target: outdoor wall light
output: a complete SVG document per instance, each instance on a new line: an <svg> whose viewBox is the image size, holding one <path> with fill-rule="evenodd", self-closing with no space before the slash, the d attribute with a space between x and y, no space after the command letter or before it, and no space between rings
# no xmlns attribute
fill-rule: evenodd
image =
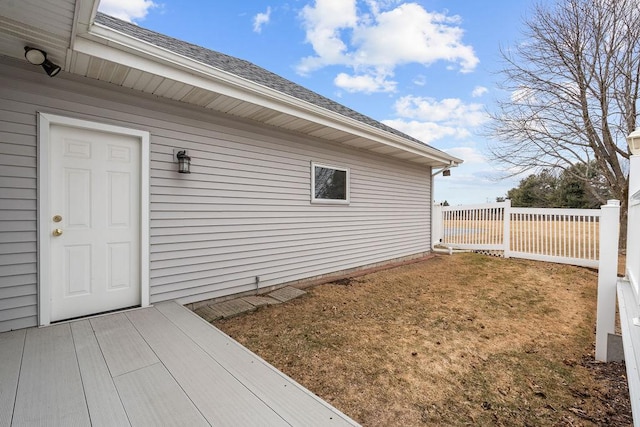
<svg viewBox="0 0 640 427"><path fill-rule="evenodd" d="M42 50L26 46L25 47L25 57L28 62L34 65L41 65L47 74L51 77L55 76L61 71L61 67L53 63L47 59L47 54Z"/></svg>
<svg viewBox="0 0 640 427"><path fill-rule="evenodd" d="M638 128L626 137L631 153L631 154L636 155L640 155L640 128Z"/></svg>
<svg viewBox="0 0 640 427"><path fill-rule="evenodd" d="M177 151L176 156L178 164L178 172L187 174L191 173L190 171L190 167L191 157L187 155L187 154L186 150L179 150L181 151Z"/></svg>

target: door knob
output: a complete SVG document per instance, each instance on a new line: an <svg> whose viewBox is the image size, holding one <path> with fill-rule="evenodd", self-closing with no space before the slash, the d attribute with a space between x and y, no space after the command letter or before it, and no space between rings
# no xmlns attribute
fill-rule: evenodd
<svg viewBox="0 0 640 427"><path fill-rule="evenodd" d="M63 231L61 230L63 229L57 228L55 229L54 229L52 234L57 237L58 236L62 235Z"/></svg>

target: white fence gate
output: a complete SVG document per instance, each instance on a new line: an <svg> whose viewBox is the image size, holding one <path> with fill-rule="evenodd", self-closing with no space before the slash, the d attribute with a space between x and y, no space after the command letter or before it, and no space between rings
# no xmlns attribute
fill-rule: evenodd
<svg viewBox="0 0 640 427"><path fill-rule="evenodd" d="M597 268L599 256L599 223L601 210L597 209L513 208L508 201L489 204L458 206L434 206L433 215L434 244L457 249L500 251L504 257L513 257L570 264Z"/></svg>

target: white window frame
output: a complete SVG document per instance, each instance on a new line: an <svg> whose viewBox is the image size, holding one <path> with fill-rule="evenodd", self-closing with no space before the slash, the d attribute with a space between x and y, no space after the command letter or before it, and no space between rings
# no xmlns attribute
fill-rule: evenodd
<svg viewBox="0 0 640 427"><path fill-rule="evenodd" d="M343 167L325 164L326 163L321 163L311 162L311 203L327 204L331 204L348 205L350 202L350 169L347 167ZM318 167L329 169L332 169L346 172L346 199L331 199L315 198L315 168Z"/></svg>

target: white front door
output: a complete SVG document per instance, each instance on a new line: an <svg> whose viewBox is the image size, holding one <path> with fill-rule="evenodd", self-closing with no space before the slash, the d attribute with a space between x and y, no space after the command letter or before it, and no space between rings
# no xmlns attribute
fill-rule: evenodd
<svg viewBox="0 0 640 427"><path fill-rule="evenodd" d="M141 206L141 141L137 137L51 123L49 134L49 153L50 159L49 182L42 183L49 188L49 206L48 221L41 226L48 227L50 263L50 321L68 319L141 304L140 246Z"/></svg>

